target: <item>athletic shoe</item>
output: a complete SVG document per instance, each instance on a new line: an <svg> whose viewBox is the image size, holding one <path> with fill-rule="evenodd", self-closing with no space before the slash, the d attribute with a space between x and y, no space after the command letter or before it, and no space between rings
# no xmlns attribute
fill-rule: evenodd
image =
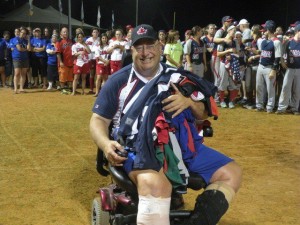
<svg viewBox="0 0 300 225"><path fill-rule="evenodd" d="M227 106L225 102L221 102L220 104L221 108L227 108Z"/></svg>
<svg viewBox="0 0 300 225"><path fill-rule="evenodd" d="M293 114L296 115L300 115L300 112L296 111L294 111Z"/></svg>
<svg viewBox="0 0 300 225"><path fill-rule="evenodd" d="M235 108L235 106L233 102L229 102L229 108L231 109Z"/></svg>
<svg viewBox="0 0 300 225"><path fill-rule="evenodd" d="M262 108L256 108L255 111L258 112L263 112L266 111Z"/></svg>
<svg viewBox="0 0 300 225"><path fill-rule="evenodd" d="M246 104L247 103L247 99L243 98L237 102L237 104L242 105Z"/></svg>
<svg viewBox="0 0 300 225"><path fill-rule="evenodd" d="M278 110L274 113L280 115L288 113L287 112L282 110Z"/></svg>
<svg viewBox="0 0 300 225"><path fill-rule="evenodd" d="M269 114L273 113L273 110L271 109L267 109L267 113Z"/></svg>
<svg viewBox="0 0 300 225"><path fill-rule="evenodd" d="M254 105L250 103L243 105L243 108L250 109L248 110L255 109L255 105Z"/></svg>

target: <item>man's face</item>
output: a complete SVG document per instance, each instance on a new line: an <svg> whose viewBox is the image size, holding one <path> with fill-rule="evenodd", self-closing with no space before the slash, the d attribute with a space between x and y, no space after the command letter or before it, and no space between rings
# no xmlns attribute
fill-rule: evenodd
<svg viewBox="0 0 300 225"><path fill-rule="evenodd" d="M166 36L164 32L159 32L159 39L164 41Z"/></svg>
<svg viewBox="0 0 300 225"><path fill-rule="evenodd" d="M227 20L224 24L226 28L230 27L232 23L232 21L230 19L228 22Z"/></svg>
<svg viewBox="0 0 300 225"><path fill-rule="evenodd" d="M158 42L150 39L142 39L136 42L134 46L132 46L132 56L135 69L142 75L143 75L148 72L154 71L154 73L157 69L160 61L161 50L162 51L160 46ZM151 74L154 75L156 74Z"/></svg>
<svg viewBox="0 0 300 225"><path fill-rule="evenodd" d="M67 28L63 28L61 31L61 37L64 38L68 38L68 29Z"/></svg>
<svg viewBox="0 0 300 225"><path fill-rule="evenodd" d="M208 31L209 34L214 35L215 33L216 28L213 26L209 26Z"/></svg>

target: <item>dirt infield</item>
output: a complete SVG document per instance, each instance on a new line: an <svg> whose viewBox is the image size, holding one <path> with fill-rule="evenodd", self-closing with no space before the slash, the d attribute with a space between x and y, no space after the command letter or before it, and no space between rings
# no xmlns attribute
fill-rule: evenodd
<svg viewBox="0 0 300 225"><path fill-rule="evenodd" d="M105 186L111 179L102 177L95 171L95 162L96 148L90 137L88 126L93 103L96 99L91 96L73 96L63 95L58 92L33 91L23 94L13 94L11 90L0 88L0 225L90 225L90 207L96 191L99 186ZM233 110L221 109L219 120L213 121L214 137L205 139L206 144L232 157L242 166L244 174L242 186L227 214L220 221L219 225L278 225L299 224L300 218L300 178L299 174L300 156L300 117L292 115L280 115L261 113L238 108ZM187 208L192 208L197 192L190 192L185 196Z"/></svg>

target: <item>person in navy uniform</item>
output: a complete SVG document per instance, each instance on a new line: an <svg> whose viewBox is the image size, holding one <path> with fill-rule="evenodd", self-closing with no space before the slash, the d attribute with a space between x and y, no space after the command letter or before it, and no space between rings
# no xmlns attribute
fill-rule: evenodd
<svg viewBox="0 0 300 225"><path fill-rule="evenodd" d="M278 107L277 114L283 114L287 112L286 111L290 103L291 108L290 111L295 115L300 115L299 111L300 93L300 23L294 29L295 34L293 38L286 44L286 51L285 49L287 59L287 63L281 61L281 64L286 70L283 82L282 90L280 95Z"/></svg>
<svg viewBox="0 0 300 225"><path fill-rule="evenodd" d="M203 119L207 117L206 107L203 102L195 100L190 96L185 97L171 81L173 92L167 97L157 101L158 106L148 105L146 110L136 110L140 105L149 102L152 98L146 98L145 93L159 89L152 86L161 79L171 80L173 76L177 76L181 71L160 62L161 47L157 39L157 34L150 25L143 24L134 28L132 35L132 53L133 63L116 72L106 83L100 91L93 108L93 112L90 122L90 130L92 137L96 144L103 152L110 164L114 166L122 166L137 187L139 199L137 218L137 224L149 225L154 224L161 224L166 225L170 224L169 215L172 187L164 172L162 165L158 163L157 158L153 158L150 151L150 158L146 157L148 148L139 148L135 143L153 143L152 130L151 126L147 129L139 129L138 124L130 125L132 121L128 115L133 111L142 112L143 121L142 125L151 124L148 119L152 120L154 112L161 111L164 115L172 114L172 121L177 119L178 125L185 126L179 119L189 111L191 117L198 119ZM183 224L187 225L200 224L216 224L228 209L229 205L240 186L242 173L238 164L228 157L202 144L197 132L194 141L198 143L195 152L190 151L182 152L184 160L189 170L201 175L207 184L205 191L197 197L195 208L191 216ZM116 153L125 151L121 144L109 138L109 125L113 122L113 133L118 132L125 126L129 127L133 136L137 138L132 141L135 148L128 148L128 157L121 157ZM196 75L182 70L181 72L194 79L202 81L208 85L215 87L210 83L200 78ZM150 131L151 137L146 138L139 138ZM160 85L169 84L170 82L159 83ZM187 155L192 156L187 159Z"/></svg>
<svg viewBox="0 0 300 225"><path fill-rule="evenodd" d="M256 77L256 111L264 111L264 96L267 91L267 103L266 107L267 113L272 113L275 105L275 96L276 74L280 64L280 60L282 56L282 45L279 39L274 35L276 27L275 21L269 20L263 25L264 26L266 39L262 41L261 46L259 46L259 50L261 51L259 64Z"/></svg>

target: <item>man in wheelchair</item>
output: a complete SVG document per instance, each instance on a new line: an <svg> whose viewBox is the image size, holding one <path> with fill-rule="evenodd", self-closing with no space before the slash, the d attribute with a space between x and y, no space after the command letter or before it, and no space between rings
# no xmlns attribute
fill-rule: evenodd
<svg viewBox="0 0 300 225"><path fill-rule="evenodd" d="M204 120L209 116L217 117L216 108L211 96L214 96L215 88L212 84L186 71L171 68L160 62L160 48L157 38L157 34L151 26L143 24L134 28L132 35L132 53L133 63L125 67L111 76L99 94L93 108L93 113L90 123L90 129L92 137L96 144L100 148L111 165L117 167L122 166L137 188L139 201L136 222L140 225L160 224L165 225L170 224L169 215L172 189L187 185L189 174L193 173L203 178L207 186L204 192L197 197L195 207L191 215L183 224L190 225L203 224L208 225L216 224L228 209L229 205L240 186L242 173L240 167L230 158L204 145L195 125L200 120ZM111 121L113 125L113 134L114 140L110 139L109 128Z"/></svg>

